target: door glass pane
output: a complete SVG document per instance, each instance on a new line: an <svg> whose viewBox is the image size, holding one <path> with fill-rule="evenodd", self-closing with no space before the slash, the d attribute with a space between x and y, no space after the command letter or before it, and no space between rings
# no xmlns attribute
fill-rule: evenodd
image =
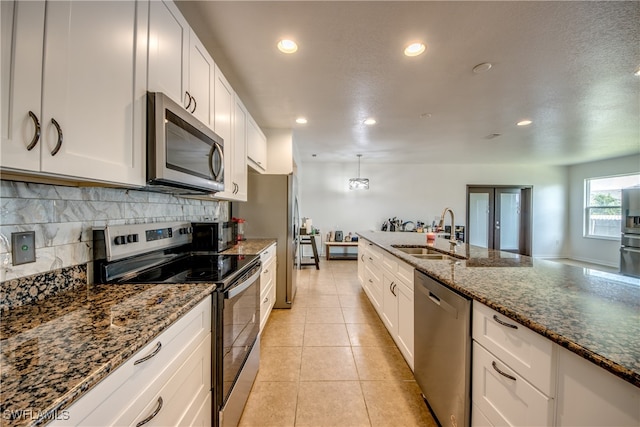
<svg viewBox="0 0 640 427"><path fill-rule="evenodd" d="M481 247L488 248L489 231L488 227L489 221L489 193L471 193L469 196L469 221L470 223L468 227L469 233L469 244Z"/></svg>
<svg viewBox="0 0 640 427"><path fill-rule="evenodd" d="M519 250L519 245L520 210L520 193L500 193L500 250Z"/></svg>

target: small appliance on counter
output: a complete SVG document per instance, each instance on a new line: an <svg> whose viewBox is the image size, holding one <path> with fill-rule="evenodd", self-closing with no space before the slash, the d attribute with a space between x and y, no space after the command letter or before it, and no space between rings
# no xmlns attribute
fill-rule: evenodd
<svg viewBox="0 0 640 427"><path fill-rule="evenodd" d="M246 240L245 233L246 221L245 219L233 217L232 221L234 225L234 231L235 239L237 242L244 241Z"/></svg>
<svg viewBox="0 0 640 427"><path fill-rule="evenodd" d="M231 222L192 222L193 240L193 246L195 251L206 251L221 252L233 246L238 242L234 232L234 224Z"/></svg>

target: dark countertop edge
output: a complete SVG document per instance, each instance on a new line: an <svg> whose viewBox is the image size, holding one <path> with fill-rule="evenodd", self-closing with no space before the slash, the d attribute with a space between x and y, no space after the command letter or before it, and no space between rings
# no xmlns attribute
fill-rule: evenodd
<svg viewBox="0 0 640 427"><path fill-rule="evenodd" d="M497 311L507 317L519 323L570 351L604 369L610 372L620 378L640 388L640 374L622 366L615 362L594 352L530 319L504 307L498 303L473 293L462 287L450 282L449 280L431 272L416 263L411 257L393 248L368 239L358 233L362 239L366 240L399 259L409 264L417 270L437 280L451 289L485 305ZM400 246L416 246L409 244Z"/></svg>
<svg viewBox="0 0 640 427"><path fill-rule="evenodd" d="M144 341L138 341L134 346L124 349L115 357L105 364L94 373L87 377L72 389L63 395L47 409L34 421L26 425L33 426L43 425L54 420L61 411L68 408L96 385L119 367L137 352L145 346L190 310L210 295L215 289L215 285L211 285L191 299L178 310L173 312L166 317L164 321L154 324L153 332L144 337Z"/></svg>

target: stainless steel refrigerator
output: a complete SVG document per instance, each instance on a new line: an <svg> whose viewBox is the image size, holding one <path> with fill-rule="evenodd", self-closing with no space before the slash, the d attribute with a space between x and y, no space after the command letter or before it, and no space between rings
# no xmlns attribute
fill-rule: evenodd
<svg viewBox="0 0 640 427"><path fill-rule="evenodd" d="M635 277L640 277L640 187L632 187L622 190L622 230L620 254L620 273Z"/></svg>
<svg viewBox="0 0 640 427"><path fill-rule="evenodd" d="M245 232L246 238L277 238L277 266L276 297L275 308L291 308L296 292L295 272L298 246L299 214L296 179L295 175L273 175L249 173L248 178L248 202L233 202L232 207L232 215L246 220Z"/></svg>

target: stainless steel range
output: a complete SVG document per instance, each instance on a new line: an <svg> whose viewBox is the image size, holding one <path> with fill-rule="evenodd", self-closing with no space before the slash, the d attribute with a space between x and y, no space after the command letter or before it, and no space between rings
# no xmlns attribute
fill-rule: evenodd
<svg viewBox="0 0 640 427"><path fill-rule="evenodd" d="M193 240L193 228L191 223L174 222L164 223L106 226L93 229L94 245L94 283L151 283L166 284L189 283L216 283L216 291L213 296L212 329L215 337L212 341L212 382L214 426L234 426L238 423L259 366L260 273L261 267L259 257L252 255L226 255L214 252L197 251L193 248L203 247Z"/></svg>

